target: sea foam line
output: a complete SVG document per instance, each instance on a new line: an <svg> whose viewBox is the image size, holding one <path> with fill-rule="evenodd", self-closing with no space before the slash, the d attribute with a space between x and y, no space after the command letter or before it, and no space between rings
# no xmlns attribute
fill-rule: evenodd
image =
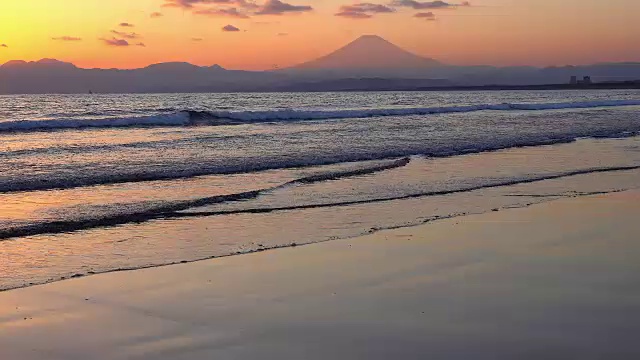
<svg viewBox="0 0 640 360"><path fill-rule="evenodd" d="M97 119L58 119L5 121L0 123L0 132L50 131L55 130L97 128L148 127L172 127L201 125L202 126L212 126L246 124L268 122L298 121L307 120L321 120L394 116L424 115L454 113L464 113L482 111L531 111L630 106L640 106L640 100L605 100L595 101L556 103L512 103L435 107L388 108L372 109L305 110L288 109L259 111L202 111L186 110L177 112L154 115L133 117L120 117Z"/></svg>
<svg viewBox="0 0 640 360"><path fill-rule="evenodd" d="M532 183L581 175L632 170L640 170L640 165L628 166L593 168L529 177L507 179L500 181L455 189L423 192L399 196L338 202L332 203L308 204L294 206L255 208L221 211L209 211L179 212L191 208L198 207L231 201L248 200L280 187L227 195L217 196L185 201L173 202L143 211L133 213L112 215L98 218L54 221L0 229L0 241L15 238L45 234L65 233L94 228L105 227L134 223L142 223L159 219L173 219L230 215L241 214L261 214L282 211L307 210L308 209L349 206L435 196L440 196L486 189Z"/></svg>
<svg viewBox="0 0 640 360"><path fill-rule="evenodd" d="M189 111L193 118L198 118L205 124L207 117L214 119L229 120L244 123L265 122L295 120L314 120L395 116L422 115L471 112L492 110L497 111L531 111L569 109L577 109L603 107L640 106L640 100L605 100L601 101L569 102L563 103L516 103L486 104L455 106L437 107L388 108L374 109L316 110L283 110L226 112L214 111L201 112Z"/></svg>

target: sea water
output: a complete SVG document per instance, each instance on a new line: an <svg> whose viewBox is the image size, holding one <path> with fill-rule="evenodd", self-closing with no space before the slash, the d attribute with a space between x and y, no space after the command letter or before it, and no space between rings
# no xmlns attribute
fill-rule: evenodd
<svg viewBox="0 0 640 360"><path fill-rule="evenodd" d="M386 228L414 225L448 217L525 206L555 198L625 190L640 184L640 90L606 91L423 92L249 94L57 95L0 96L0 290L93 273L160 265L263 250L269 248L346 238Z"/></svg>

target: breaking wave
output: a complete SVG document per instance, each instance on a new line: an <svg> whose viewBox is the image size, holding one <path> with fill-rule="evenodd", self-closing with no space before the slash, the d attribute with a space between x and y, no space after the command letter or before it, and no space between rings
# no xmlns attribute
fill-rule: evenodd
<svg viewBox="0 0 640 360"><path fill-rule="evenodd" d="M326 203L310 203L278 207L253 207L242 209L233 209L217 211L201 211L183 212L183 211L215 204L251 200L286 186L306 184L368 174L407 165L410 159L400 159L383 166L362 169L360 172L352 171L329 173L325 176L302 178L282 185L264 189L233 194L213 196L181 201L168 201L163 203L135 206L127 206L134 211L123 212L120 207L116 213L107 213L97 217L61 219L0 228L0 241L15 238L45 234L64 233L101 227L106 227L134 223L142 223L153 220L164 219L172 219L242 214L258 214L279 211L286 211L355 205L434 196L438 196L469 192L477 190L537 182L588 174L612 172L640 169L640 165L591 168L547 174L498 179L489 179L478 184L446 189L411 193L395 196L384 196Z"/></svg>
<svg viewBox="0 0 640 360"><path fill-rule="evenodd" d="M0 132L19 132L95 128L148 127L209 126L232 125L271 122L357 118L440 114L485 111L531 111L630 106L640 106L640 100L608 100L603 101L568 102L562 103L517 103L485 104L441 107L423 107L367 109L327 110L297 110L291 109L256 111L205 111L187 110L148 116L116 117L97 119L76 118L72 119L23 120L0 122Z"/></svg>

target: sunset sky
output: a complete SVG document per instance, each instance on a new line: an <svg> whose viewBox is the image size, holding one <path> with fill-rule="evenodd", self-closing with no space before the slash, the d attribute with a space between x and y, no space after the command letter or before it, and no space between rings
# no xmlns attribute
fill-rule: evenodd
<svg viewBox="0 0 640 360"><path fill-rule="evenodd" d="M200 65L219 64L230 69L268 69L296 64L328 53L364 34L376 34L416 54L435 58L448 64L543 65L585 64L606 61L640 61L640 0L473 0L469 2L402 0L363 3L338 0L190 0L0 0L0 64L12 59L35 60L47 57L72 62L81 67L134 68L167 61L186 61Z"/></svg>

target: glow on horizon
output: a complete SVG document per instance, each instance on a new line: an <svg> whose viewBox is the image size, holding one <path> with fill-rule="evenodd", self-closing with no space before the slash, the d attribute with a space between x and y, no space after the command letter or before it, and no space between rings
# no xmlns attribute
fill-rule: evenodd
<svg viewBox="0 0 640 360"><path fill-rule="evenodd" d="M391 13L367 13L373 17L365 19L336 16L342 6L355 4L344 0L326 0L322 2L307 0L282 0L292 5L313 7L312 11L300 10L277 15L252 15L260 9L251 9L249 18L196 14L196 10L225 9L239 6L197 5L192 8L165 7L167 2L190 2L186 0L2 0L0 4L0 45L0 64L13 59L32 60L51 58L72 62L81 67L122 68L135 68L158 62L185 61L200 65L218 64L231 69L264 69L294 65L326 54L363 34L377 34L412 52L450 64L531 65L541 66L621 61L640 61L640 48L636 45L640 35L640 22L635 18L640 11L640 0L470 0L470 6L457 6L446 9L415 10L409 6L391 6L392 0L375 3L396 9ZM131 46L109 46L105 40L126 40ZM417 12L433 12L436 21L415 17ZM227 25L233 25L241 31L221 31ZM446 1L452 4L462 4L462 1ZM127 22L134 27L119 26ZM162 16L152 17L158 11ZM242 0L230 0L236 4Z"/></svg>

